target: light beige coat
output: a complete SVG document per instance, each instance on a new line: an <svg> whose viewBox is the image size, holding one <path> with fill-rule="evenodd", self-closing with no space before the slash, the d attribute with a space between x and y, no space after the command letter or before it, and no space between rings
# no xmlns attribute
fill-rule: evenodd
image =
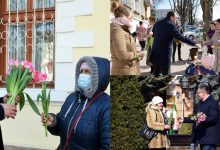
<svg viewBox="0 0 220 150"><path fill-rule="evenodd" d="M214 66L213 70L217 72L220 72L220 29L218 29L218 31L217 29L212 37L212 39L204 43L206 45L212 45L216 47L213 49L213 54L215 55L215 59Z"/></svg>
<svg viewBox="0 0 220 150"><path fill-rule="evenodd" d="M150 128L156 131L159 131L157 135L157 136L150 140L148 144L148 148L169 148L170 144L170 142L166 134L163 132L165 129L164 119L162 114L158 106L156 106L151 103L150 102L146 108L146 111L147 115L146 120L149 128Z"/></svg>
<svg viewBox="0 0 220 150"><path fill-rule="evenodd" d="M124 26L117 24L112 23L110 26L110 46L111 56L112 62L111 75L140 75L140 67L138 55L136 48L136 44L133 38L129 32L128 28L127 28Z"/></svg>

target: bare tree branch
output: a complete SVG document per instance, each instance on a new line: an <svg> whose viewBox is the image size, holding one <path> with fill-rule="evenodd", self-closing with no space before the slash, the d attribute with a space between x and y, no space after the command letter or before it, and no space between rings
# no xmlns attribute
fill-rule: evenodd
<svg viewBox="0 0 220 150"><path fill-rule="evenodd" d="M172 0L169 0L169 1L171 8L172 9L173 9L172 6L173 8L171 1Z"/></svg>
<svg viewBox="0 0 220 150"><path fill-rule="evenodd" d="M213 3L213 7L216 5L217 1L219 1L219 0L215 0Z"/></svg>

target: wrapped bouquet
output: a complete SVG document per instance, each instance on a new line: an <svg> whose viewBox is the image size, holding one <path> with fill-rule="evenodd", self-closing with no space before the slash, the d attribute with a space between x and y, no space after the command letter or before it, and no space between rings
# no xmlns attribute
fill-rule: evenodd
<svg viewBox="0 0 220 150"><path fill-rule="evenodd" d="M205 121L207 116L202 112L198 112L196 115L191 117L191 119L197 121L199 124Z"/></svg>

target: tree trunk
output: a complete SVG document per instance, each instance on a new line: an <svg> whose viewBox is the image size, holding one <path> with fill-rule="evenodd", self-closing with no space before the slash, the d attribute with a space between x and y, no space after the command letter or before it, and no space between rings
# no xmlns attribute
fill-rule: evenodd
<svg viewBox="0 0 220 150"><path fill-rule="evenodd" d="M204 21L203 27L205 32L206 32L208 31L210 22L212 22L213 18L213 0L200 0L201 7L203 12L203 23ZM205 34L203 37L205 41Z"/></svg>

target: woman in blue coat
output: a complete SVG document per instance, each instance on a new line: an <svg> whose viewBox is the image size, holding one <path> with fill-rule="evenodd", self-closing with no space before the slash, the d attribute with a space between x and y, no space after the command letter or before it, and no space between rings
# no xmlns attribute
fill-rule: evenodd
<svg viewBox="0 0 220 150"><path fill-rule="evenodd" d="M110 64L108 60L103 58L95 57L82 57L78 62L76 66L75 83L75 91L68 96L62 107L60 112L56 115L52 114L49 114L48 121L49 126L48 127L49 132L54 135L60 136L60 142L59 149L66 150L110 150L110 97L104 92L109 84L110 72ZM42 123L45 124L46 120L45 116L42 114Z"/></svg>

